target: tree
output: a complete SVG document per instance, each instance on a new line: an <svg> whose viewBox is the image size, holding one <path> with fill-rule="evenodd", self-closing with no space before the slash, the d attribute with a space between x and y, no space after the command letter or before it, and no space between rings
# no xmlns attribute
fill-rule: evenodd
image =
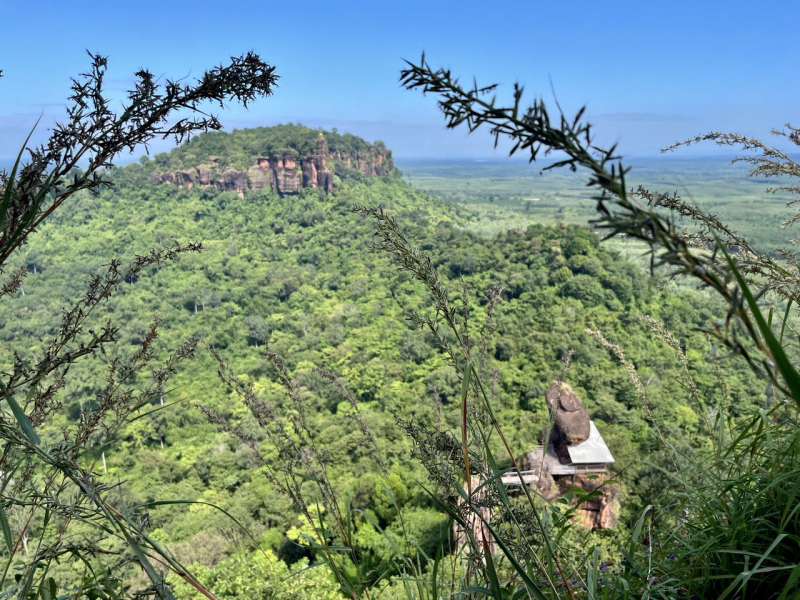
<svg viewBox="0 0 800 600"><path fill-rule="evenodd" d="M174 598L161 573L165 568L211 597L181 564L146 533L146 506L132 507L115 506L108 488L93 473L95 464L120 429L163 393L165 383L183 361L192 357L198 340L190 337L163 365L153 365L153 346L158 336L158 318L151 324L130 361L112 360L105 388L96 407L62 428L61 440L41 437L38 431L58 416L61 406L59 395L67 384L71 364L101 352L117 340L118 329L113 323L93 324L91 314L126 281L133 282L150 267L174 260L182 253L199 251L202 245L175 243L134 259L125 267L119 259L111 259L103 276L92 276L85 296L65 311L59 330L34 360L2 355L2 362L11 366L0 377L0 399L5 408L0 416L0 489L4 490L0 521L5 543L0 589L19 598L52 597L65 593L86 594L91 586L93 597L116 597L120 586L106 584L125 575L126 565L137 562L151 583L143 592L162 598ZM0 274L11 256L22 249L38 226L75 194L95 192L112 184L106 175L116 158L159 137L182 141L196 132L222 128L216 117L205 111L206 101L223 107L229 102L247 103L271 94L278 78L274 69L252 52L207 71L194 84L171 79L161 83L147 70L138 71L121 113L114 113L104 87L108 59L91 53L89 71L74 79L65 122L57 124L45 145L22 149L10 172L0 173ZM57 590L58 583L47 576L61 558L73 556L93 568L79 591ZM26 266L7 274L0 290L0 299L10 303L27 273L38 270L38 262L29 260ZM10 529L7 514L26 515L20 531ZM28 556L30 533L33 526L40 542ZM81 535L74 541L70 531L77 527ZM152 369L152 378L143 376L146 368ZM27 556L18 554L21 541ZM173 121L179 111L189 111Z"/></svg>
<svg viewBox="0 0 800 600"><path fill-rule="evenodd" d="M269 327L265 320L259 315L248 315L243 322L247 332L248 337L258 348L258 342L264 339L269 332Z"/></svg>

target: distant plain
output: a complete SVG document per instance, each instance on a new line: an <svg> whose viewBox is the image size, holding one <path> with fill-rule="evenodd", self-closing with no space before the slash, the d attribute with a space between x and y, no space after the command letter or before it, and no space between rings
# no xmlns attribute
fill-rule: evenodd
<svg viewBox="0 0 800 600"><path fill-rule="evenodd" d="M594 190L585 186L589 175L584 172L571 173L567 168L542 171L549 163L529 163L520 160L494 161L451 161L431 159L397 161L405 179L418 189L439 195L474 212L469 220L471 230L488 235L515 228L525 229L531 223L565 223L588 224L595 216ZM717 217L760 249L768 252L791 246L792 240L800 237L795 225L781 230L780 225L794 213L793 208L786 205L789 196L781 193L768 193L767 189L778 184L773 180L749 177L745 163L732 164L730 159L716 157L681 159L666 156L626 161L631 170L627 177L628 187L634 189L641 185L652 191L675 193ZM635 243L614 240L613 245L627 255L636 255L639 248Z"/></svg>

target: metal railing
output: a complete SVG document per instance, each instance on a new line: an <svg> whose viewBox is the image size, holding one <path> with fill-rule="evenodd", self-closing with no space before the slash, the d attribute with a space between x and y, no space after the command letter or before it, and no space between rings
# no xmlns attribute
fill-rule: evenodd
<svg viewBox="0 0 800 600"><path fill-rule="evenodd" d="M552 476L568 475L573 475L579 473L599 473L607 471L607 465L600 463L592 463L588 464L560 464L552 467L548 472ZM539 478L539 469L535 470L521 471L519 476L516 472L511 472L502 476L501 480L504 485L509 486L521 486L520 477L521 474L522 482L528 485L538 482Z"/></svg>

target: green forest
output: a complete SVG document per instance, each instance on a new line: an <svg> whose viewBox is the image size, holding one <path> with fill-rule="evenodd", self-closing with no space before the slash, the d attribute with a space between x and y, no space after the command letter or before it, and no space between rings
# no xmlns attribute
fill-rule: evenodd
<svg viewBox="0 0 800 600"><path fill-rule="evenodd" d="M206 74L196 87L171 87L163 98L146 71L121 118L85 91L102 78L104 59L93 56L94 79L77 90L72 125L4 174L0 197L0 392L4 401L0 422L1 597L49 600L56 598L428 599L793 598L800 594L799 374L796 368L798 259L791 251L765 251L760 223L753 245L710 213L673 193L648 191L613 153L591 144L590 126L578 117L551 121L542 103L501 109L423 60L402 72L403 86L437 94L448 126L494 126L535 160L542 147L564 153L559 165L587 174L589 188L577 199L595 206L591 227L581 217L494 222L481 194L446 198L416 186L394 167L384 143L292 124L222 133L211 118L158 129L166 108L197 110L199 100L246 100L271 93L274 69L250 54ZM549 501L540 483L506 487L509 474L523 483L522 457L553 437L565 388L576 393L615 458L607 473L577 477ZM262 169L254 160L287 155L331 170L330 187L282 162L280 178L295 177L299 189L248 183L227 191L209 179L162 179L165 169ZM156 133L189 139L173 150L117 168L110 162L122 149L148 142ZM613 527L587 528L580 521L581 511L613 489ZM765 150L755 174L798 176L796 162ZM626 237L647 255L634 261L605 237ZM532 212L510 191L501 201L511 212ZM797 129L781 134L800 145Z"/></svg>
<svg viewBox="0 0 800 600"><path fill-rule="evenodd" d="M313 153L317 148L317 143L321 130L300 125L290 124L239 130L228 133L222 132L210 132L205 135L195 137L170 152L156 155L153 159L160 168L173 170L197 166L207 162L213 156L217 161L217 165L222 168L246 169L252 165L253 157L272 156L288 152L296 158ZM341 134L337 131L325 131L324 136L329 152L340 154L368 154L371 148L385 148L384 144L379 141L372 144L358 137L348 133Z"/></svg>
<svg viewBox="0 0 800 600"><path fill-rule="evenodd" d="M680 381L681 363L665 344L655 340L640 316L653 316L683 341L702 395L744 413L767 404L763 386L743 376L735 365L725 361L727 400L719 392L713 364L703 360L712 347L698 327L724 313L704 292L683 285L664 292L647 273L604 248L590 229L573 225L535 225L486 238L471 231L471 212L413 188L397 172L387 177L346 181L332 196L311 188L286 198L269 189L247 194L152 184L151 171L185 157L189 150L183 148L113 171L113 188L94 195L83 193L44 226L18 263L30 272L15 302L3 304L3 346L20 353L32 353L59 329L61 311L112 258L129 259L175 240L202 242L202 252L181 257L176 264L150 268L128 283L92 317L95 324L111 319L123 329L112 357L128 358L139 349L155 317L159 320L158 354L164 357L195 333L226 359L279 414L291 410L262 345L266 342L297 380L316 443L327 455L333 489L354 508L369 511L388 535L398 535L397 513L382 485L389 486L421 551L433 555L446 532L446 518L412 482L425 476L412 454L413 442L395 422L399 418L428 429L458 429L460 379L423 330L407 318L411 310L428 310L425 287L394 267L387 255L372 251L374 223L353 211L356 205L380 205L392 213L414 244L430 255L448 293L467 307L470 333L493 375L492 397L513 449L520 455L536 445L538 431L550 420L543 393L560 374L565 353L573 351L568 379L587 406L615 456L623 491L621 528L664 491L659 469L664 460L631 381L586 329L597 329L624 349L645 382L651 409L670 442L684 451L703 442L699 420ZM246 536L230 517L208 505L165 505L149 511L152 535L188 564L203 566L224 583L232 570L266 568L252 538L291 569L312 557L299 535L304 520L262 474L257 461L236 437L218 431L197 406L202 403L233 424L258 431L245 407L219 379L213 357L201 348L194 359L179 370L168 391L151 401L156 410L129 427L106 453L103 480L120 483L119 494L130 504L179 499L209 503L224 509L250 533ZM64 392L63 409L44 438L56 444L61 425L96 410L109 357L98 357L76 367ZM391 567L391 548L365 516L356 520L356 542L369 571L379 575ZM246 136L252 145L270 143L274 132L267 129L196 137L190 148L210 147L222 157L241 154L240 139ZM355 398L371 438L354 426L354 408L317 370L334 371ZM486 303L492 289L499 290L492 336L486 330ZM592 534L613 540L617 531Z"/></svg>

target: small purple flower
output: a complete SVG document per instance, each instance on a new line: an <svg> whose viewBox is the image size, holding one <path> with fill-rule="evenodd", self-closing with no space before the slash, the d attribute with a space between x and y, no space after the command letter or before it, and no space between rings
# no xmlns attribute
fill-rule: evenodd
<svg viewBox="0 0 800 600"><path fill-rule="evenodd" d="M578 582L578 580L572 580L572 585L576 585Z"/></svg>
<svg viewBox="0 0 800 600"><path fill-rule="evenodd" d="M618 538L618 534L615 534L614 537L614 539L617 539Z"/></svg>
<svg viewBox="0 0 800 600"><path fill-rule="evenodd" d="M601 564L599 568L601 570L602 570L606 569L608 565L606 564Z"/></svg>
<svg viewBox="0 0 800 600"><path fill-rule="evenodd" d="M673 553L674 554L670 554L668 558L671 560L674 560L675 558L675 554Z"/></svg>
<svg viewBox="0 0 800 600"><path fill-rule="evenodd" d="M653 578L652 581L653 584L657 583L657 578Z"/></svg>

